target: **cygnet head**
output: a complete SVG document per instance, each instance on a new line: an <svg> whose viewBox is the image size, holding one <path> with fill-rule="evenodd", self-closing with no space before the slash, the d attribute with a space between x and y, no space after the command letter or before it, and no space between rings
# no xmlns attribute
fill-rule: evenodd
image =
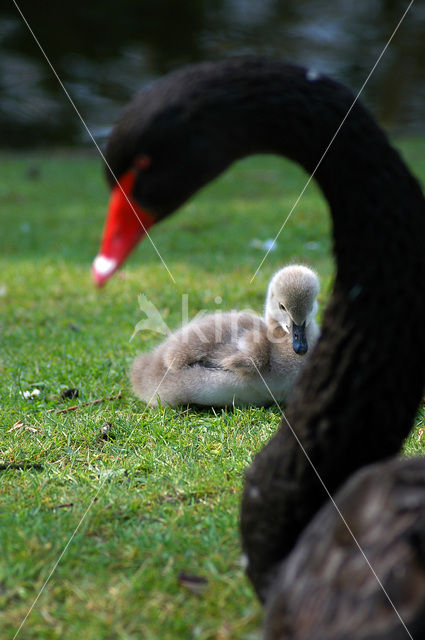
<svg viewBox="0 0 425 640"><path fill-rule="evenodd" d="M317 311L317 298L320 287L318 276L310 269L302 265L290 265L280 270L273 276L268 288L265 310L265 317L267 324L276 321L292 338L292 343L295 354L304 355L308 350L308 344L306 334L306 330L311 322L313 322Z"/></svg>

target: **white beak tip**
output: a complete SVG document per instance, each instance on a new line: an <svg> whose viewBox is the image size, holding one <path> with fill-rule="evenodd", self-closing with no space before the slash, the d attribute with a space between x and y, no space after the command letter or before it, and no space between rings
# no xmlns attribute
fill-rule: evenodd
<svg viewBox="0 0 425 640"><path fill-rule="evenodd" d="M117 259L112 258L99 254L94 260L92 266L92 273L94 281L97 286L101 286L105 283L118 267Z"/></svg>

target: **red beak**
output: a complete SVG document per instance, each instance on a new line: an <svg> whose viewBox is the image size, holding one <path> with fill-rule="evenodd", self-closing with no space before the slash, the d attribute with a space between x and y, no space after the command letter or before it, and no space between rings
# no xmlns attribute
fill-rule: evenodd
<svg viewBox="0 0 425 640"><path fill-rule="evenodd" d="M113 187L110 199L100 250L93 262L92 271L94 281L97 286L102 286L112 275L124 261L148 230L156 221L153 215L139 206L131 196L136 174L136 170L130 169L120 178L119 183Z"/></svg>

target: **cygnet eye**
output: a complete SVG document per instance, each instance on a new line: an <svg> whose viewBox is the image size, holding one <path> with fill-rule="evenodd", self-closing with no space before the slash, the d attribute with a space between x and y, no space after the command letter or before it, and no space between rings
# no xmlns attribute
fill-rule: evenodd
<svg viewBox="0 0 425 640"><path fill-rule="evenodd" d="M286 311L286 310L285 306L281 303L279 303L279 306L282 311Z"/></svg>

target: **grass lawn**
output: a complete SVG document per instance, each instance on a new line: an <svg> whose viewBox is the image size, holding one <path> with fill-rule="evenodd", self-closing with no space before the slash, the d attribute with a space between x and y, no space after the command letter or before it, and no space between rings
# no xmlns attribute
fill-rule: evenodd
<svg viewBox="0 0 425 640"><path fill-rule="evenodd" d="M183 294L187 294L189 317L204 309L250 308L261 312L270 274L287 262L298 260L317 268L322 280L321 308L330 293L333 270L327 208L315 185L310 185L252 285L250 280L265 252L256 246L276 234L305 182L305 173L280 158L256 157L241 162L191 200L180 212L153 229L152 237L177 282L173 283L148 241L141 244L127 264L103 290L97 291L91 283L90 264L98 248L108 196L97 155L57 152L21 155L3 154L0 184L1 221L0 248L0 405L0 638L83 640L259 639L262 613L241 566L238 518L243 470L279 425L278 408L227 411L147 410L131 395L126 372L137 351L151 349L162 337L152 332L140 332L130 341L135 325L144 318L137 301L142 292L155 304L171 329L181 324ZM413 171L425 182L425 138L396 140ZM423 406L405 448L408 453L421 452L425 415ZM181 571L208 580L199 594L178 577ZM17 631L53 568L55 570L17 636ZM60 400L62 390L78 387L79 399ZM111 439L103 440L99 431L105 420L112 424ZM122 393L121 398L88 405L82 403ZM36 389L41 393L26 400L24 393ZM82 404L76 411L58 412L75 404Z"/></svg>

